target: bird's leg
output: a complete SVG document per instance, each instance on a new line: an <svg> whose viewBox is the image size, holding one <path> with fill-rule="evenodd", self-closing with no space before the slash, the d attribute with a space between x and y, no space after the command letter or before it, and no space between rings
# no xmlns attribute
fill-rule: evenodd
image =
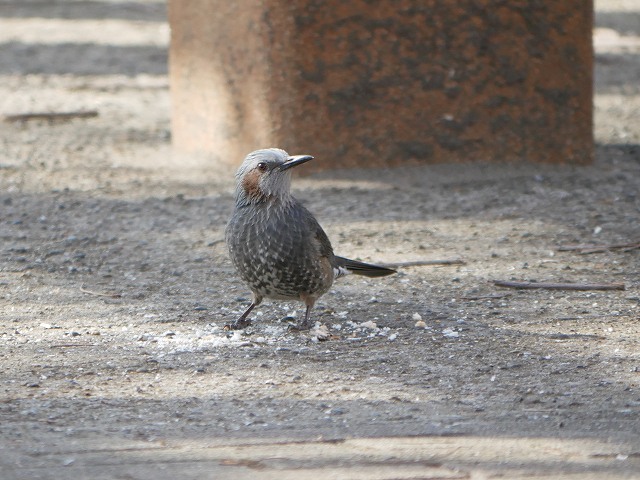
<svg viewBox="0 0 640 480"><path fill-rule="evenodd" d="M310 319L310 313L313 306L313 304L307 304L306 309L305 316L303 321L298 323L297 328L299 330L309 330L313 325L313 324Z"/></svg>
<svg viewBox="0 0 640 480"><path fill-rule="evenodd" d="M305 315L304 319L295 326L295 330L309 330L313 325L310 319L310 313L318 297L305 293L300 294L300 299L305 303L306 307Z"/></svg>
<svg viewBox="0 0 640 480"><path fill-rule="evenodd" d="M261 303L262 298L254 296L254 298L252 302L245 312L232 324L225 325L224 330L241 330L247 327L251 324L251 320L247 318L250 313L255 307Z"/></svg>

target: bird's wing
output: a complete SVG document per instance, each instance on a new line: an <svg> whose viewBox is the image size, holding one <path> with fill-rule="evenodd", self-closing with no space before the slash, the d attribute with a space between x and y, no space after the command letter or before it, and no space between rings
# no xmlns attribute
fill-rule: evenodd
<svg viewBox="0 0 640 480"><path fill-rule="evenodd" d="M332 246L328 237L318 222L314 218L315 224L314 235L315 239L318 243L319 247L319 252L322 257L325 257L330 259L334 257Z"/></svg>
<svg viewBox="0 0 640 480"><path fill-rule="evenodd" d="M297 206L298 213L305 225L305 229L310 237L311 243L317 247L320 257L326 258L329 262L334 271L334 277L337 278L351 273L371 277L377 277L389 275L397 272L389 268L340 257L335 255L328 237L313 215L305 208L299 204Z"/></svg>
<svg viewBox="0 0 640 480"><path fill-rule="evenodd" d="M299 203L297 201L294 207L296 219L302 227L303 235L307 237L308 241L317 248L317 253L322 257L332 260L334 253L329 238L311 212Z"/></svg>

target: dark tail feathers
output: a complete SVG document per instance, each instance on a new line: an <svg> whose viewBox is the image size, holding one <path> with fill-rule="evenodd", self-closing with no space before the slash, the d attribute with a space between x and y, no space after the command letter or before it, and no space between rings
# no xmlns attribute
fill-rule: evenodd
<svg viewBox="0 0 640 480"><path fill-rule="evenodd" d="M396 273L396 270L376 265L369 264L349 259L343 257L335 256L336 266L345 268L354 274L370 277L380 277L390 275Z"/></svg>

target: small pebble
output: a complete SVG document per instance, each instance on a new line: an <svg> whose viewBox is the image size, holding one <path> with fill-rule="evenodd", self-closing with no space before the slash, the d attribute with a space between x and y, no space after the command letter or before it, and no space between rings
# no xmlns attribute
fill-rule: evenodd
<svg viewBox="0 0 640 480"><path fill-rule="evenodd" d="M420 328L426 328L426 323L422 320L420 320L415 323L415 327Z"/></svg>
<svg viewBox="0 0 640 480"><path fill-rule="evenodd" d="M421 315L417 312L412 315L412 320L417 321L421 321L422 319Z"/></svg>
<svg viewBox="0 0 640 480"><path fill-rule="evenodd" d="M456 331L450 328L445 328L442 332L443 335L448 338L455 338L459 337L459 332Z"/></svg>
<svg viewBox="0 0 640 480"><path fill-rule="evenodd" d="M325 325L321 325L316 322L316 326L310 331L311 336L312 336L311 340L315 342L327 340L330 336L329 330Z"/></svg>
<svg viewBox="0 0 640 480"><path fill-rule="evenodd" d="M58 329L62 328L61 326L48 323L41 323L40 326L45 329Z"/></svg>

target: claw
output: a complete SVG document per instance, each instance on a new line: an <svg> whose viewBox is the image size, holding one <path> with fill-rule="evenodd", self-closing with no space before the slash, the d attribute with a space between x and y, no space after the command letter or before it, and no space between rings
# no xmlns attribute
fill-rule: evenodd
<svg viewBox="0 0 640 480"><path fill-rule="evenodd" d="M247 318L248 319L242 319L235 322L231 324L227 324L222 328L226 331L229 331L242 330L246 328L252 324L251 320Z"/></svg>
<svg viewBox="0 0 640 480"><path fill-rule="evenodd" d="M310 327L306 327L303 325L299 323L297 324L291 323L287 326L287 330L291 332L299 332L306 331L310 329Z"/></svg>

